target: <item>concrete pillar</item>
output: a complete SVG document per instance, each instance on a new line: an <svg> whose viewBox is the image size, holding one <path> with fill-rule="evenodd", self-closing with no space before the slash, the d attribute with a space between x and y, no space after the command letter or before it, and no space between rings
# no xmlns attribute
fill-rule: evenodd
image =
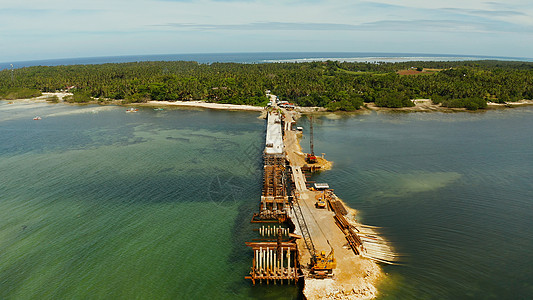
<svg viewBox="0 0 533 300"><path fill-rule="evenodd" d="M290 258L290 254L291 252L289 247L288 250L288 254L287 252L288 258L288 264L287 262L288 270L289 275L291 272L291 265L290 267L291 262Z"/></svg>
<svg viewBox="0 0 533 300"><path fill-rule="evenodd" d="M276 258L277 254L275 253L273 253L273 257L274 267L273 266L274 275L277 271L277 256Z"/></svg>
<svg viewBox="0 0 533 300"><path fill-rule="evenodd" d="M267 251L265 250L263 250L263 272L266 272L267 268Z"/></svg>
<svg viewBox="0 0 533 300"><path fill-rule="evenodd" d="M266 272L267 270L267 273L270 268L270 256L269 258L270 253L269 249L267 246L266 253Z"/></svg>
<svg viewBox="0 0 533 300"><path fill-rule="evenodd" d="M282 276L283 274L283 269L284 271L283 262L283 247L281 247L281 256L279 258L280 262L279 262L281 269L280 269Z"/></svg>
<svg viewBox="0 0 533 300"><path fill-rule="evenodd" d="M269 255L270 260L269 264L270 266L271 271L273 268L273 252L271 249Z"/></svg>
<svg viewBox="0 0 533 300"><path fill-rule="evenodd" d="M259 268L259 250L255 250L255 254L254 259L255 263L255 267L256 273Z"/></svg>
<svg viewBox="0 0 533 300"><path fill-rule="evenodd" d="M259 254L259 269L261 273L263 266L263 252L262 247L260 247Z"/></svg>

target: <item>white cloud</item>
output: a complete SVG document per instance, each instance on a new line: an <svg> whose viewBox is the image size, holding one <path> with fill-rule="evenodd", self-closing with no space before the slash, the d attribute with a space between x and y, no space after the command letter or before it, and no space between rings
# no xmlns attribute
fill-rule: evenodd
<svg viewBox="0 0 533 300"><path fill-rule="evenodd" d="M215 52L219 49L226 52L265 51L265 42L274 43L273 51L374 51L389 52L392 48L414 53L424 45L424 52L515 56L529 56L533 49L533 2L514 0L503 2L451 0L447 1L407 0L352 1L338 0L325 1L249 0L125 0L118 1L88 0L11 1L0 0L0 19L1 61L59 57L136 54L197 52ZM521 47L493 47L503 40L507 45L515 43ZM425 42L415 38L422 36L433 41L433 49ZM398 39L398 31L405 32L402 39ZM471 44L463 38L469 35ZM487 38L488 33L492 34L492 40ZM449 43L455 43L455 47L450 47Z"/></svg>

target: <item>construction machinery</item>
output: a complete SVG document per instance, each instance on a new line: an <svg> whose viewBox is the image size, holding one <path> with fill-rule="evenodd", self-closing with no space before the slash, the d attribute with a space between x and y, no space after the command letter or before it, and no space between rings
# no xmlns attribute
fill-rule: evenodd
<svg viewBox="0 0 533 300"><path fill-rule="evenodd" d="M336 267L336 260L334 256L334 251L328 240L328 244L331 248L330 253L326 255L325 251L318 252L315 247L310 235L306 222L301 211L300 205L296 202L293 202L292 205L293 211L296 218L297 223L301 230L303 240L306 247L309 252L311 257L310 262L310 271L309 276L313 278L321 279L333 276L333 271Z"/></svg>
<svg viewBox="0 0 533 300"><path fill-rule="evenodd" d="M325 209L326 207L326 201L325 203L324 199L320 198L315 204L316 208Z"/></svg>
<svg viewBox="0 0 533 300"><path fill-rule="evenodd" d="M310 116L310 153L307 154L306 158L306 162L312 164L317 163L317 158L314 153L314 149L313 130L313 116Z"/></svg>
<svg viewBox="0 0 533 300"><path fill-rule="evenodd" d="M322 191L317 194L316 199L315 207L317 208L324 209L326 208L327 204L325 200L325 196L324 191Z"/></svg>
<svg viewBox="0 0 533 300"><path fill-rule="evenodd" d="M332 247L330 253L326 255L325 251L321 251L318 255L315 256L315 262L311 269L311 274L313 274L314 278L321 279L333 276L333 271L336 267L336 260L334 256L334 250Z"/></svg>

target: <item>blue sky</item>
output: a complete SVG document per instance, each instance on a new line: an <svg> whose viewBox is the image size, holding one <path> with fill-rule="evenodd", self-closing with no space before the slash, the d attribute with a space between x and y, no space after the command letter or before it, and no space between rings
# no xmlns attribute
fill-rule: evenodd
<svg viewBox="0 0 533 300"><path fill-rule="evenodd" d="M244 52L314 52L318 51L423 53L523 57L533 57L533 0L486 1L470 0L382 0L378 1L320 0L92 0L30 0L16 1L0 0L0 61L4 62L36 59L155 54Z"/></svg>

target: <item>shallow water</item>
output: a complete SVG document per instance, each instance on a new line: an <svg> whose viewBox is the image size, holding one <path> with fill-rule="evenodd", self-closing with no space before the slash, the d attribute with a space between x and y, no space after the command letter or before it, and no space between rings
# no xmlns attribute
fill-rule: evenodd
<svg viewBox="0 0 533 300"><path fill-rule="evenodd" d="M257 113L216 111L199 109L167 109L161 112L146 108L136 113L125 113L125 108L110 106L76 106L22 103L0 102L0 299L62 299L66 298L159 299L296 299L297 288L284 286L253 287L243 278L249 271L252 254L243 244L252 238L249 220L257 208L261 184L261 151L264 141L264 122ZM388 278L380 285L381 299L499 299L506 298L525 299L533 297L533 183L533 142L528 131L533 125L533 108L523 108L482 113L414 113L351 115L333 118L317 118L315 126L315 153L325 152L334 165L333 170L316 175L316 180L328 182L339 196L359 211L361 222L380 227L383 234L403 256L401 265L384 267ZM34 115L41 115L42 121L32 121ZM304 117L298 122L307 129Z"/></svg>
<svg viewBox="0 0 533 300"><path fill-rule="evenodd" d="M124 107L104 106L75 106L26 103L7 104L0 102L0 299L46 299L97 298L118 299L277 298L280 293L296 296L296 288L282 288L266 290L254 289L243 278L249 270L251 255L244 245L250 234L249 219L259 200L261 174L260 170L264 125L256 113L243 113L190 109L157 111L147 108L135 113L126 113ZM35 115L41 116L43 120L33 121Z"/></svg>

